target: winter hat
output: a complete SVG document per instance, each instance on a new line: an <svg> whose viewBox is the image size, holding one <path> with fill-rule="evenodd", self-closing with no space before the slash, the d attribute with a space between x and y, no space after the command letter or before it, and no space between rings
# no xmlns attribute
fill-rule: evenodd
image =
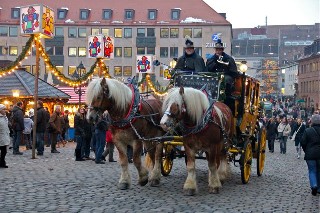
<svg viewBox="0 0 320 213"><path fill-rule="evenodd" d="M6 109L6 106L2 104L0 104L0 110Z"/></svg>
<svg viewBox="0 0 320 213"><path fill-rule="evenodd" d="M311 123L314 124L320 124L320 115L318 114L316 114L312 116L311 119Z"/></svg>
<svg viewBox="0 0 320 213"><path fill-rule="evenodd" d="M186 46L184 47L189 48L194 48L194 44L190 37L188 36L186 36L185 39L185 44Z"/></svg>
<svg viewBox="0 0 320 213"><path fill-rule="evenodd" d="M31 116L29 117L34 116L34 109L30 109L29 112L29 116Z"/></svg>

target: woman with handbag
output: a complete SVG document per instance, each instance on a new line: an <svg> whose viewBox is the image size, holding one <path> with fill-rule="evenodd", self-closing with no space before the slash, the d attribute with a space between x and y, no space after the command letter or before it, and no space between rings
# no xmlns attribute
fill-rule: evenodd
<svg viewBox="0 0 320 213"><path fill-rule="evenodd" d="M286 117L283 117L282 120L277 129L278 131L278 137L280 144L280 153L282 154L286 154L286 145L287 139L291 132L291 128L288 122Z"/></svg>
<svg viewBox="0 0 320 213"><path fill-rule="evenodd" d="M300 142L303 134L306 128L306 126L304 122L303 123L301 118L297 119L297 124L293 130L294 132L291 139L294 141L295 141L295 143L297 154L297 158L299 159L301 155L301 149Z"/></svg>

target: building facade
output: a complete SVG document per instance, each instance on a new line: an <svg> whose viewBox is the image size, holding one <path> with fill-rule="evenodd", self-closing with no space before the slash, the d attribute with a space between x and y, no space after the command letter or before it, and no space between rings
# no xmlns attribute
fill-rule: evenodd
<svg viewBox="0 0 320 213"><path fill-rule="evenodd" d="M106 65L109 70L110 75L124 79L136 75L136 55L153 55L161 62L160 66L154 68L155 74L160 83L166 83L162 81L163 67L170 64L171 60L183 55L186 36L190 36L193 41L197 53L204 57L213 53L212 42L212 34L221 34L223 42L227 43L226 53L231 54L232 29L224 14L220 14L201 0L175 1L167 1L155 0L151 1L131 0L110 1L98 0L93 4L83 0L58 1L54 0L30 0L27 4L43 4L53 9L55 13L54 39L45 39L43 43L52 62L65 76L71 76L81 61L88 70L95 61L87 57L87 39L89 35L103 34L114 38L114 59L105 61ZM21 52L28 38L20 36L20 6L26 6L26 0L1 0L0 6L0 60L14 61ZM23 61L22 65L31 72L35 72L35 51L33 47L31 55ZM49 71L41 61L40 70L40 76L46 80Z"/></svg>

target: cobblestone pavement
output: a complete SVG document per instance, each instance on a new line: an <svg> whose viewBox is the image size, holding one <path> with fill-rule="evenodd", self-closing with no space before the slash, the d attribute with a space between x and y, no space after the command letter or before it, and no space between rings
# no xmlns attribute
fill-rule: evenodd
<svg viewBox="0 0 320 213"><path fill-rule="evenodd" d="M275 144L275 153L267 153L264 175L259 178L256 174L256 165L252 165L252 174L249 183L244 186L241 182L240 171L239 167L231 166L232 174L228 181L224 185L219 194L209 194L207 186L207 165L205 160L197 160L196 164L199 193L192 197L184 195L182 189L186 176L186 171L184 159L175 159L172 171L168 177L161 177L161 187L139 186L137 182L137 173L132 163L129 165L132 176L132 186L130 190L122 191L117 188L117 184L120 173L120 166L116 163L96 164L92 161L75 162L73 154L75 145L72 141L66 147L60 148L61 154L50 154L50 148L46 148L44 156L40 156L36 159L31 159L31 150L23 151L23 156L13 156L10 149L7 157L8 169L0 169L0 213L19 212L79 212L83 213L118 212L212 212L220 213L257 212L269 213L274 212L304 212L308 213L319 212L320 197L311 195L308 182L306 162L302 159L296 159L295 149L292 141L288 141L287 155L280 155L279 150L279 142Z"/></svg>

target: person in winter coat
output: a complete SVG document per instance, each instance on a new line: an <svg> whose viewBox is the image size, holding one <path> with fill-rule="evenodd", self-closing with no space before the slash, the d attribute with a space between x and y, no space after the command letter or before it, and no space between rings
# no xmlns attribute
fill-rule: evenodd
<svg viewBox="0 0 320 213"><path fill-rule="evenodd" d="M75 136L75 140L77 144L75 151L76 159L74 160L79 161L83 161L86 160L82 158L82 150L84 150L84 140L86 136L85 128L84 130L86 120L85 115L85 110L84 108L80 108L78 112L75 116L74 119Z"/></svg>
<svg viewBox="0 0 320 213"><path fill-rule="evenodd" d="M296 131L297 132L295 138L294 138L297 154L297 158L299 159L301 155L301 147L300 142L303 134L306 128L306 126L303 121L299 118L298 120L297 118L297 124L293 130L293 135Z"/></svg>
<svg viewBox="0 0 320 213"><path fill-rule="evenodd" d="M48 118L48 116L46 111L43 107L43 102L39 100L37 104L37 122L36 137L36 141L37 155L43 155L44 149L44 145L45 133L48 120L50 118L50 114Z"/></svg>
<svg viewBox="0 0 320 213"><path fill-rule="evenodd" d="M185 51L183 55L184 56L179 57L178 59L175 67L174 70L188 71L197 72L205 72L206 70L205 64L203 58L195 52L193 40L192 42L190 38L186 38L185 45Z"/></svg>
<svg viewBox="0 0 320 213"><path fill-rule="evenodd" d="M23 153L19 151L19 147L21 143L22 139L22 132L24 129L24 114L22 109L23 105L23 104L20 100L14 107L12 111L12 125L14 132L13 150L13 154L16 155L22 155Z"/></svg>
<svg viewBox="0 0 320 213"><path fill-rule="evenodd" d="M106 150L103 152L102 157L105 161L105 157L106 158L108 154L109 156L109 162L118 162L116 161L115 161L113 157L114 149L114 144L112 140L112 134L110 130L107 130L106 135Z"/></svg>
<svg viewBox="0 0 320 213"><path fill-rule="evenodd" d="M305 153L305 155L304 159L306 162L308 167L309 179L311 190L312 195L316 196L316 195L320 193L320 115L316 114L312 116L311 121L312 126L311 127L306 129L303 134L300 142L302 148Z"/></svg>
<svg viewBox="0 0 320 213"><path fill-rule="evenodd" d="M288 122L286 117L283 117L281 122L278 126L277 130L278 132L278 136L280 144L280 153L282 154L286 154L286 144L288 137L289 136L291 132L291 128Z"/></svg>
<svg viewBox="0 0 320 213"><path fill-rule="evenodd" d="M33 127L34 122L33 121L28 115L25 115L24 118L24 128L23 132L24 140L26 147L27 150L32 149L31 135Z"/></svg>
<svg viewBox="0 0 320 213"><path fill-rule="evenodd" d="M267 124L266 125L267 134L268 146L269 152L273 153L274 151L274 142L276 138L277 134L277 124L274 118L270 118Z"/></svg>
<svg viewBox="0 0 320 213"><path fill-rule="evenodd" d="M6 106L2 104L0 104L0 153L1 151L0 158L0 168L8 168L8 165L7 167L5 159L7 152L7 147L10 143L10 132L8 124L8 119L6 116Z"/></svg>
<svg viewBox="0 0 320 213"><path fill-rule="evenodd" d="M95 122L95 136L96 144L95 159L95 163L98 164L103 164L105 163L102 158L102 152L103 154L106 138L106 132L108 129L109 122L107 120L108 116L108 112L106 110L100 118L99 116Z"/></svg>
<svg viewBox="0 0 320 213"><path fill-rule="evenodd" d="M61 111L61 106L57 105L55 108L55 110L52 114L49 120L49 126L52 130L51 135L50 133L51 145L51 153L60 153L56 148L57 141L57 137L59 133L60 135L62 131L62 118L60 117Z"/></svg>

